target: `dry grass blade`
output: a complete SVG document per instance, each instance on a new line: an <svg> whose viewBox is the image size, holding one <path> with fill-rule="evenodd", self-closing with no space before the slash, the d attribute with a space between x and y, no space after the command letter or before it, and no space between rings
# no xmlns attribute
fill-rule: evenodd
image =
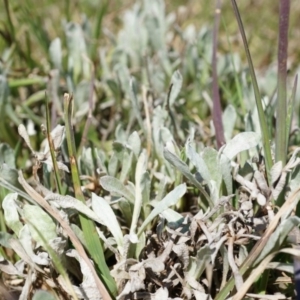
<svg viewBox="0 0 300 300"><path fill-rule="evenodd" d="M82 245L66 221L62 218L57 210L49 205L46 200L31 187L25 180L21 171L19 171L19 181L20 183L28 194L43 208L55 219L57 220L62 227L67 233L75 248L78 252L89 268L94 278L96 284L100 293L104 300L111 300L111 298L105 287L98 277L96 272L84 249Z"/></svg>
<svg viewBox="0 0 300 300"><path fill-rule="evenodd" d="M250 275L231 300L237 300L244 299L244 297L248 290L253 284L257 277L262 274L264 270L268 267L269 264L276 255L280 252L292 255L295 257L299 257L300 251L297 249L285 248L270 254L266 257L264 259L258 266L258 267L253 270ZM277 298L280 299L286 299L284 298Z"/></svg>
<svg viewBox="0 0 300 300"><path fill-rule="evenodd" d="M233 300L237 300L244 299L244 297L247 292L254 282L259 275L261 275L266 268L268 264L269 264L276 254L277 253L273 253L269 255L259 264L259 265L256 269L255 268L247 279L241 287L240 285L237 293L236 293L232 299Z"/></svg>
<svg viewBox="0 0 300 300"><path fill-rule="evenodd" d="M252 298L256 299L256 298L260 300L276 300L287 299L287 297L286 296L282 294L278 295L265 295L259 294L247 293L247 296Z"/></svg>
<svg viewBox="0 0 300 300"><path fill-rule="evenodd" d="M261 238L255 245L250 253L242 265L240 269L240 274L243 275L248 269L252 267L259 255L262 251L266 245L271 235L277 227L279 223L281 217L289 211L290 211L295 207L298 202L299 198L300 187L298 187L289 197L285 202L278 212L274 217ZM215 299L217 300L222 299L232 290L234 283L233 278L231 278Z"/></svg>
<svg viewBox="0 0 300 300"><path fill-rule="evenodd" d="M279 223L281 217L289 210L291 211L293 207L295 207L299 199L300 186L298 189L294 191L290 197L286 200L284 204L280 209L271 222L262 237L257 243L252 250L243 265L245 267L249 266L253 263L254 263L260 252L262 251L266 244L270 236L277 227Z"/></svg>

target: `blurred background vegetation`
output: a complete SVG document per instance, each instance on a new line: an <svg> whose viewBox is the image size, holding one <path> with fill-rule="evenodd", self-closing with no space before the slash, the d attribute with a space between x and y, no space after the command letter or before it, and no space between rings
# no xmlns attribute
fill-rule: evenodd
<svg viewBox="0 0 300 300"><path fill-rule="evenodd" d="M139 84L150 84L144 79L145 65L140 61L134 63L134 57L140 55L148 55L150 66L148 72L154 72L159 87L155 96L162 92L167 93L172 73L178 68L182 74L184 82L181 96L186 99L186 108L183 101L177 104L176 111L194 109L186 114L190 120L201 119L209 128L210 114L210 99L206 96L211 94L211 60L212 34L215 6L215 1L166 1L159 29L163 36L157 47L144 53L135 42L143 36L140 32L124 39L119 32L127 26L126 36L130 32L132 24L126 24L134 14L125 19L126 11L134 12L134 4L146 5L147 1L118 0L108 1L51 1L47 0L33 1L2 0L0 4L0 72L7 83L2 84L2 109L1 118L0 139L14 147L18 140L16 126L24 120L30 120L39 125L44 122L45 110L39 104L45 99L45 91L51 92L51 82L57 87L57 96L61 97L64 92L75 93L78 104L86 102L88 93L84 80L90 80L90 66L96 80L97 103L103 103L101 117L106 123L100 122L98 128L109 128L113 132L114 125L109 121L113 116L117 121L118 111L129 122L130 112L126 113L128 106L126 101L121 103L122 108L114 109L118 100L122 100L127 92L124 83L128 79L117 79L122 81L122 88L117 86L121 83L116 81L116 70L119 62L128 68L129 75L134 76ZM259 70L258 76L262 97L267 96L271 102L276 88L278 20L278 2L253 0L238 2L255 68ZM237 84L235 73L242 78L248 71L242 42L230 1L223 1L218 45L219 59L219 83L223 110L229 104L234 104L242 123L245 113L253 106L247 94L250 84L249 77L244 77L244 82ZM300 2L292 1L290 18L288 67L291 75L287 90L291 91L293 79L298 70L300 29L297 25L300 8ZM86 48L85 67L86 74L76 75L70 66L70 57L81 51L80 47ZM79 24L84 34L83 44L70 41L67 37L71 24ZM161 66L156 54L164 47L167 49ZM106 90L97 87L103 83L113 94L114 101ZM58 44L52 42L59 37L59 54L53 52ZM90 131L88 136L95 141L100 137ZM58 78L49 71L61 68ZM198 52L196 55L192 40L196 37ZM132 56L129 60L118 54L127 52ZM236 70L232 72L232 59L237 63ZM142 24L150 32L153 24ZM106 139L110 134L102 132L102 140ZM243 129L243 125L237 121L237 128ZM93 116L99 120L96 109ZM269 120L270 130L272 132L272 120ZM55 63L54 55L59 57ZM271 106L269 113L273 114ZM294 107L298 111L299 105ZM83 125L79 131L82 133Z"/></svg>
<svg viewBox="0 0 300 300"><path fill-rule="evenodd" d="M105 17L102 21L102 27L115 33L122 25L121 14L132 5L133 0L98 0L66 1L41 0L37 2L33 0L18 1L14 0L2 0L0 4L0 31L1 35L0 44L1 53L16 42L15 49L19 57L15 62L15 67L28 67L28 58L34 67L43 63L48 52L48 48L52 39L63 34L62 20L69 21L82 22L85 15L91 24L91 30L97 31L96 25L105 10ZM254 63L257 68L261 68L273 62L276 58L276 53L278 26L278 1L253 0L239 2L239 7L245 26ZM195 0L182 1L178 0L166 0L166 12L175 12L178 16L179 24L185 27L193 23L198 29L205 25L212 26L215 1ZM222 19L220 28L221 36L219 41L220 49L225 52L229 52L226 32L234 46L234 50L239 51L244 58L244 53L236 22L232 10L231 1L222 1ZM300 9L300 3L292 0L291 7L289 43L290 68L296 68L300 57L300 53L298 41L300 40L300 29L298 25ZM100 47L105 41L105 37L100 31L97 39L90 41ZM6 10L9 5L9 16Z"/></svg>

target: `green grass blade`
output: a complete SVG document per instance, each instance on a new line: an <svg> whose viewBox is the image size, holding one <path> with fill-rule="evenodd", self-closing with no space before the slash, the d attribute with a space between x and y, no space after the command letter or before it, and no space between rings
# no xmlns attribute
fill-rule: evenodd
<svg viewBox="0 0 300 300"><path fill-rule="evenodd" d="M281 0L280 3L279 29L278 52L278 78L277 101L276 127L275 148L275 158L276 162L281 160L284 166L286 162L287 142L286 127L287 101L287 94L286 90L287 78L287 59L288 37L289 16L290 6L290 0Z"/></svg>
<svg viewBox="0 0 300 300"><path fill-rule="evenodd" d="M190 171L188 165L179 158L174 154L169 151L169 150L165 148L163 153L166 160L177 169L191 182L197 187L204 197L207 203L210 207L214 207L214 204L210 197L202 185L201 185Z"/></svg>
<svg viewBox="0 0 300 300"><path fill-rule="evenodd" d="M234 80L237 91L238 102L240 106L242 111L242 115L245 115L246 113L246 109L245 104L243 98L242 88L239 76L233 59L233 55L230 55L230 59L234 73ZM223 26L225 30L227 43L228 44L230 53L234 53L231 41L230 40L228 32L227 25L223 17L222 22Z"/></svg>
<svg viewBox="0 0 300 300"><path fill-rule="evenodd" d="M116 295L117 290L115 282L110 274L110 271L107 265L105 260L103 248L97 233L94 222L90 220L86 217L80 214L80 221L89 252L96 265L97 269L100 273L100 277L112 295ZM75 142L74 138L74 134L71 123L72 109L72 97L68 94L64 94L64 111L66 131L66 137L67 141L70 164L75 196L79 201L85 202L85 200L81 190L81 184L77 165L76 152Z"/></svg>
<svg viewBox="0 0 300 300"><path fill-rule="evenodd" d="M272 165L272 160L270 142L268 130L264 112L261 99L260 92L258 86L256 77L252 60L247 41L242 21L239 12L237 5L235 0L232 0L232 4L234 11L238 24L242 38L244 46L249 67L252 82L254 91L257 109L258 111L260 126L262 134L262 140L265 157L265 161L268 181L271 183L271 177L270 172Z"/></svg>
<svg viewBox="0 0 300 300"><path fill-rule="evenodd" d="M95 25L94 29L93 38L93 42L91 50L91 54L90 56L92 60L96 60L98 59L97 54L98 42L101 34L102 24L103 17L104 17L107 11L109 1L105 0L106 1L101 1L97 10L97 16Z"/></svg>
<svg viewBox="0 0 300 300"><path fill-rule="evenodd" d="M46 78L42 77L35 77L31 78L27 78L15 79L10 79L8 82L10 88L15 88L20 87L33 85L38 84L45 86L47 81Z"/></svg>
<svg viewBox="0 0 300 300"><path fill-rule="evenodd" d="M51 128L50 112L49 107L49 102L47 94L46 97L46 116L47 124L46 128L47 132L47 137L49 145L50 152L53 165L54 174L58 191L62 196L62 188L58 165L56 159L55 150L53 141L50 130Z"/></svg>
<svg viewBox="0 0 300 300"><path fill-rule="evenodd" d="M4 0L5 11L7 16L8 24L11 36L14 41L15 39L15 31L11 16L9 5L9 1L8 0Z"/></svg>

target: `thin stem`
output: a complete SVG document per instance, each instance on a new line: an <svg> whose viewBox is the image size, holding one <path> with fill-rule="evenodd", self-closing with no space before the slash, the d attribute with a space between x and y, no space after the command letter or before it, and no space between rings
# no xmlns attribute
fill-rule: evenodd
<svg viewBox="0 0 300 300"><path fill-rule="evenodd" d="M113 295L115 295L117 291L116 289L116 285L111 275L105 259L104 254L103 248L98 236L95 226L94 222L89 219L83 215L79 215L80 221L84 235L87 245L88 250L98 269L100 273L101 278L104 282L109 291ZM82 192L80 179L77 165L76 150L73 128L71 123L73 107L72 96L65 94L64 97L64 111L66 131L66 136L68 148L69 158L72 178L75 197L79 200L85 203L85 199Z"/></svg>
<svg viewBox="0 0 300 300"><path fill-rule="evenodd" d="M242 113L243 117L246 113L246 109L244 101L243 96L240 79L239 79L237 70L234 62L233 55L230 55L230 59L234 73L234 79L237 91L239 103L242 111ZM234 52L232 48L232 44L230 41L227 26L223 18L222 21L226 33L226 37L229 48L229 52L231 53L235 53Z"/></svg>
<svg viewBox="0 0 300 300"><path fill-rule="evenodd" d="M215 18L213 34L213 42L212 65L212 88L213 106L212 113L213 123L215 128L216 140L218 149L225 144L224 130L222 120L222 113L220 100L218 80L217 67L217 57L218 35L220 21L221 5L220 0L216 0Z"/></svg>

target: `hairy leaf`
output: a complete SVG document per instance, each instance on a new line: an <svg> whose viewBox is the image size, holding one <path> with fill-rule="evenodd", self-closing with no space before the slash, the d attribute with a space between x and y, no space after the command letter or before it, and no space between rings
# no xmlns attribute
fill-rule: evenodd
<svg viewBox="0 0 300 300"><path fill-rule="evenodd" d="M186 184L182 184L178 186L175 189L169 193L158 203L145 220L139 229L138 234L139 235L143 232L146 227L156 216L164 211L171 206L176 204L181 197L185 194L186 190Z"/></svg>
<svg viewBox="0 0 300 300"><path fill-rule="evenodd" d="M40 236L37 232L35 228L36 228L42 233L45 240L48 241L57 237L56 230L56 225L50 216L42 209L38 206L33 205L25 204L23 210L24 217L28 224L30 231L31 234L34 240L38 242L38 245L44 245L44 241L42 240Z"/></svg>
<svg viewBox="0 0 300 300"><path fill-rule="evenodd" d="M115 239L117 243L119 248L123 248L123 235L115 214L108 202L103 199L103 198L98 196L94 193L92 193L92 206L93 210L99 218L103 221L104 225L108 227L109 231L111 232Z"/></svg>
<svg viewBox="0 0 300 300"><path fill-rule="evenodd" d="M17 193L9 193L3 200L2 205L4 212L5 221L9 228L13 230L18 237L19 232L23 226L20 220L20 218L18 212L18 207L16 203L16 202L18 195Z"/></svg>
<svg viewBox="0 0 300 300"><path fill-rule="evenodd" d="M241 152L257 146L260 141L260 137L257 133L253 132L244 132L237 134L234 138L227 143L223 149L224 150L220 149L224 155L225 154L229 159L233 159L237 154Z"/></svg>
<svg viewBox="0 0 300 300"><path fill-rule="evenodd" d="M124 197L132 202L136 201L134 196L130 191L122 182L115 178L111 176L104 176L100 178L100 183L104 189L110 192Z"/></svg>

